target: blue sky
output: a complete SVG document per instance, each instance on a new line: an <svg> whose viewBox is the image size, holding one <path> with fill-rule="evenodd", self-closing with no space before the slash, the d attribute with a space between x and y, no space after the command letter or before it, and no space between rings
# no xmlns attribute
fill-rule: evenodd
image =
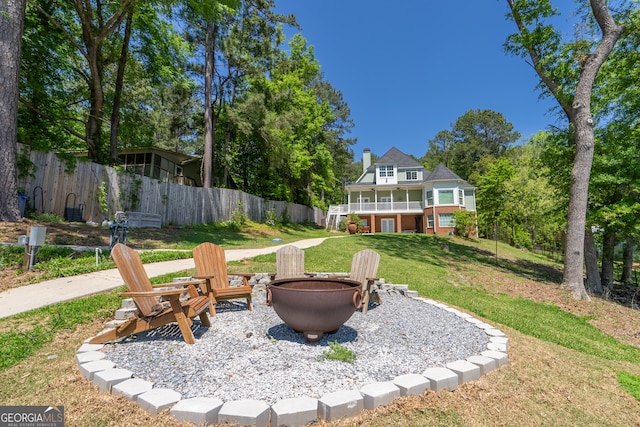
<svg viewBox="0 0 640 427"><path fill-rule="evenodd" d="M555 100L540 100L535 72L523 59L506 54L502 47L507 36L515 31L515 24L504 17L509 9L505 0L470 0L462 1L404 0L397 2L373 0L276 0L276 12L295 15L302 28L301 33L313 48L326 79L342 93L351 110L355 126L350 136L359 139L352 147L356 160L360 160L363 148L370 148L378 157L394 146L406 153L421 157L426 153L427 142L441 130L450 129L453 122L467 111L473 109L489 109L503 114L525 138L557 122L550 108L555 107Z"/></svg>

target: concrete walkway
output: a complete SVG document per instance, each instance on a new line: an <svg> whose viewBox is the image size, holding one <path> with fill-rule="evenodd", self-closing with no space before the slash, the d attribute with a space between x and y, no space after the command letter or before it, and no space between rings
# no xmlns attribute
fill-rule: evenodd
<svg viewBox="0 0 640 427"><path fill-rule="evenodd" d="M117 269L110 269L76 276L59 278L34 284L14 288L0 294L0 318L7 317L38 308L115 289L123 285L122 279ZM166 274L195 268L193 258L145 264L145 269L150 278ZM259 255L273 253L286 244L264 248L252 249L237 249L225 250L226 261L234 261L255 257ZM303 249L319 245L327 238L315 238L286 243Z"/></svg>

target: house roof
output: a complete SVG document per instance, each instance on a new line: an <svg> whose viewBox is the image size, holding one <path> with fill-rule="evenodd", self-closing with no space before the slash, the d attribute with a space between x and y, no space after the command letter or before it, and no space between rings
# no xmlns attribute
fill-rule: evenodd
<svg viewBox="0 0 640 427"><path fill-rule="evenodd" d="M422 164L417 161L411 157L402 152L395 147L393 147L374 163L376 164L390 164L395 165L399 167L416 167L423 168Z"/></svg>
<svg viewBox="0 0 640 427"><path fill-rule="evenodd" d="M434 170L425 178L425 182L426 181L452 180L465 181L461 178L448 168L442 164L438 164Z"/></svg>

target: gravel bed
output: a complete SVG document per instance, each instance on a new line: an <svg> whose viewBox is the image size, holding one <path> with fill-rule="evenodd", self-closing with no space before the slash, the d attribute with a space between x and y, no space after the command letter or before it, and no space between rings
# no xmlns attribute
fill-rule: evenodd
<svg viewBox="0 0 640 427"><path fill-rule="evenodd" d="M334 334L325 334L318 343L306 343L302 334L295 332L285 325L272 308L265 305L265 292L253 290L254 311L248 311L244 303L224 301L218 304L217 315L211 318L211 328L202 327L196 317L194 324L196 343L192 345L185 344L176 325L168 325L109 346L105 356L119 367L132 371L135 377L153 382L155 387L171 388L181 393L184 398L203 396L217 397L224 401L247 399L261 400L271 405L285 398L305 396L319 398L326 393L339 390L356 389L375 381L389 381L399 375L422 372L429 367L443 366L447 363L479 354L486 349L489 338L483 330L448 311L424 302L392 293L381 294L382 304L374 306L364 316L359 310ZM356 353L355 363L323 359L322 355L330 350L329 342L337 342Z"/></svg>

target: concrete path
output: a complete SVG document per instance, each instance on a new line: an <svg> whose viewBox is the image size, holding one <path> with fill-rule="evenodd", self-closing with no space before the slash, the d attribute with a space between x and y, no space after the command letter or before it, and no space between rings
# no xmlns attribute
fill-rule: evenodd
<svg viewBox="0 0 640 427"><path fill-rule="evenodd" d="M74 299L104 292L117 288L123 285L122 279L117 269L110 269L76 276L59 278L30 285L23 286L0 293L0 318L7 317L38 308ZM145 269L150 278L161 275L195 268L193 258L145 264ZM255 257L259 255L273 253L286 244L263 248L253 249L237 249L225 250L226 261L234 261ZM327 238L315 238L286 243L303 249L319 245Z"/></svg>

